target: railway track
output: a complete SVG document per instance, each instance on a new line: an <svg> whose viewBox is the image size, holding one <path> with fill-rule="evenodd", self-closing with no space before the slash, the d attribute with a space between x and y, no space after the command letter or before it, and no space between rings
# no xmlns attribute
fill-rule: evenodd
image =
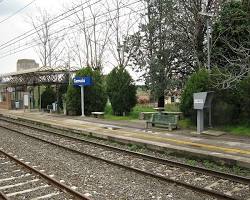
<svg viewBox="0 0 250 200"><path fill-rule="evenodd" d="M80 154L86 156L101 160L108 163L131 170L135 171L139 173L183 186L189 189L207 194L220 199L249 200L250 198L250 179L244 177L228 174L188 165L159 158L153 157L152 156L134 152L86 140L81 139L75 134L62 134L57 131L45 129L31 124L22 122L22 123L12 119L8 119L0 117L0 127L37 139ZM20 127L22 127L22 131L20 131Z"/></svg>
<svg viewBox="0 0 250 200"><path fill-rule="evenodd" d="M16 199L14 200L25 199L37 200L42 199L56 199L60 200L67 199L78 199L87 200L89 199L82 194L74 190L66 185L47 175L40 170L36 169L38 166L32 166L13 155L12 153L6 152L0 147L0 199L7 200Z"/></svg>

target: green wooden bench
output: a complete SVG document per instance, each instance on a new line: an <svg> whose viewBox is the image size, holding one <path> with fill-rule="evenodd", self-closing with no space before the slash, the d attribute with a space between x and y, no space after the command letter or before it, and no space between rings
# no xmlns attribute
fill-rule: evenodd
<svg viewBox="0 0 250 200"><path fill-rule="evenodd" d="M152 124L152 126L157 125L157 124L160 125L167 127L170 131L174 128L178 129L177 128L178 119L178 115L166 115L159 113L155 113L157 114L153 114L151 118L149 119L151 120L146 121L146 129L148 128L148 124Z"/></svg>

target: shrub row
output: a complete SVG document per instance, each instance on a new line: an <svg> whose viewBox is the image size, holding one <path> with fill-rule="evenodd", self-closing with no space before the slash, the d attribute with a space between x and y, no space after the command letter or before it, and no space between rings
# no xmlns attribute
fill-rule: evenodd
<svg viewBox="0 0 250 200"><path fill-rule="evenodd" d="M221 89L215 88L207 71L201 70L192 75L187 82L185 87L182 93L181 100L180 108L186 117L190 118L194 123L196 120L196 113L193 107L193 93L207 91L214 91L215 93L214 98L212 104L212 119L214 125L225 125L234 123L249 122L250 118L250 77L242 80L240 82L235 88L223 90ZM204 119L208 122L207 118Z"/></svg>

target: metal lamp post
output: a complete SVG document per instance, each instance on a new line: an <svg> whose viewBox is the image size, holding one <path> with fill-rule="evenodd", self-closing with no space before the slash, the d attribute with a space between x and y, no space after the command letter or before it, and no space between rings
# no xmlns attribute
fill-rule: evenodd
<svg viewBox="0 0 250 200"><path fill-rule="evenodd" d="M215 16L211 13L201 12L199 12L199 14L204 16L206 17L207 29L207 66L209 73L211 69L210 65L211 65L210 59L211 61L210 57L211 59L211 45L210 45L212 41L211 35L212 31L212 26L210 26L210 19ZM210 39L211 37L211 41Z"/></svg>
<svg viewBox="0 0 250 200"><path fill-rule="evenodd" d="M211 13L201 12L199 12L199 14L206 17L207 29L207 68L209 73L210 73L211 67L211 49L212 37L211 33L212 35L212 26L210 26L210 22L212 17L213 17L215 16ZM211 112L211 106L207 109L209 109L209 125L210 129L212 126L212 122L211 118L212 118L211 114L212 110Z"/></svg>
<svg viewBox="0 0 250 200"><path fill-rule="evenodd" d="M80 86L81 88L81 103L82 115L80 116L85 117L84 110L84 86Z"/></svg>

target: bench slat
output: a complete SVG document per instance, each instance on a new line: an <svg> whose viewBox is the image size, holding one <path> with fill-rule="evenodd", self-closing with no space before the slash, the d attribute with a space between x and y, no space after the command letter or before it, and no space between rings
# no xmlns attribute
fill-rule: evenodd
<svg viewBox="0 0 250 200"><path fill-rule="evenodd" d="M153 114L149 121L146 122L146 128L148 128L148 124L151 123L152 125L155 124L164 125L168 127L170 131L171 129L172 131L172 127L176 127L177 129L178 117L177 115L165 115L157 113L158 114Z"/></svg>

